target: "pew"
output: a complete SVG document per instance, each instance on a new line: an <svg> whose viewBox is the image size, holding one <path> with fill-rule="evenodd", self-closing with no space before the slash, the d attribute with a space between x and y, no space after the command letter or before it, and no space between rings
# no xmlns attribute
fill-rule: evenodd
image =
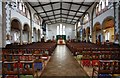
<svg viewBox="0 0 120 78"><path fill-rule="evenodd" d="M4 78L8 76L9 77L11 75L13 75L17 77L18 78L22 76L23 75L28 75L33 78L35 72L39 70L41 71L43 68L45 64L44 65L45 61L49 60L48 59L50 55L51 56L53 52L57 45L55 44L57 43L42 43L38 42L40 43L35 43L20 45L15 45L17 44L13 45L15 44L8 45L4 48L2 50L2 54L3 52L2 56L3 66L2 64L3 68L3 76Z"/></svg>

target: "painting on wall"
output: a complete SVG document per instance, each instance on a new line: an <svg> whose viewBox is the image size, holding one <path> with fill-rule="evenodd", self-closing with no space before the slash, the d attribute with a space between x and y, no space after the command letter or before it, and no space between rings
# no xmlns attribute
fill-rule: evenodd
<svg viewBox="0 0 120 78"><path fill-rule="evenodd" d="M111 35L111 39L114 40L114 35Z"/></svg>
<svg viewBox="0 0 120 78"><path fill-rule="evenodd" d="M11 37L8 33L6 36L6 40L10 40L11 38Z"/></svg>

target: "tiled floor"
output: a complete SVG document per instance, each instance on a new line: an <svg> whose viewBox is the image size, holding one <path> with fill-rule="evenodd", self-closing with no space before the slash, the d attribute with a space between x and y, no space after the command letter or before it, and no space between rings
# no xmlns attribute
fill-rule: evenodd
<svg viewBox="0 0 120 78"><path fill-rule="evenodd" d="M42 77L47 76L81 76L78 78L83 78L81 77L87 78L88 77L86 73L74 58L71 54L70 50L64 45L58 45L55 50L53 55L50 60L42 74Z"/></svg>

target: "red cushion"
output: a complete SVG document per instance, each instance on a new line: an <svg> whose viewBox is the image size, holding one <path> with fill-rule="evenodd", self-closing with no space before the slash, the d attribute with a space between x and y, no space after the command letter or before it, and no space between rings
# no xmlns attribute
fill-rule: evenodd
<svg viewBox="0 0 120 78"><path fill-rule="evenodd" d="M82 60L82 65L85 66L90 66L91 64L90 65L90 60Z"/></svg>
<svg viewBox="0 0 120 78"><path fill-rule="evenodd" d="M92 60L92 66L98 66L99 64L99 60Z"/></svg>

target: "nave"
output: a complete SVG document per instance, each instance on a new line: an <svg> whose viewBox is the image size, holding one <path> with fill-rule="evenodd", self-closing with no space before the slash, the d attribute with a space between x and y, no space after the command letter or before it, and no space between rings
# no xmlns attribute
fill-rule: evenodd
<svg viewBox="0 0 120 78"><path fill-rule="evenodd" d="M32 78L51 77L55 76L56 77L77 77L82 78L80 77L101 78L120 78L120 1L118 0L61 0L0 0L0 57L0 78Z"/></svg>
<svg viewBox="0 0 120 78"><path fill-rule="evenodd" d="M56 49L55 49L54 53L46 67L42 74L42 77L47 76L62 76L60 77L69 76L77 76L82 77L82 76L87 78L87 74L86 73L78 63L73 57L70 51L66 46L67 45L57 45Z"/></svg>

